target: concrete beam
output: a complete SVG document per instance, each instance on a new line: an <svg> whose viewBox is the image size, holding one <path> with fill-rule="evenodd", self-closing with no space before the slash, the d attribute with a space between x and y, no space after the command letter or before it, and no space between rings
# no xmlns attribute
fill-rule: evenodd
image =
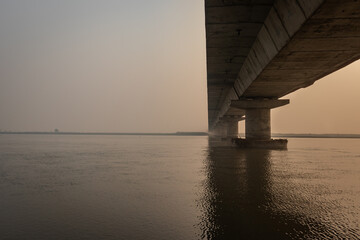
<svg viewBox="0 0 360 240"><path fill-rule="evenodd" d="M231 107L242 109L270 109L275 108L286 105L290 103L290 100L286 99L280 99L282 100L276 99L259 100L255 99L247 99L245 100L240 100L232 101L231 103ZM248 114L248 111L246 111L246 114Z"/></svg>
<svg viewBox="0 0 360 240"><path fill-rule="evenodd" d="M293 36L320 5L324 0L305 1L301 0L297 1L278 0L274 1L270 0L265 2L254 1L230 0L205 0L206 12L207 47L208 69L208 81L223 82L221 81L234 82L234 89L216 88L213 86L209 88L211 99L209 106L215 106L219 110L217 116L210 115L212 126L216 125L217 120L226 114L231 106L231 101L239 99L254 81L279 53L291 40ZM253 91L251 97L271 97L278 92L275 90L270 90L270 96L264 95L260 92L258 96L254 96L259 92ZM300 83L295 83L289 87L292 89L298 87ZM250 48L247 41L256 38ZM236 78L233 74L237 74ZM265 8L263 4L267 5Z"/></svg>

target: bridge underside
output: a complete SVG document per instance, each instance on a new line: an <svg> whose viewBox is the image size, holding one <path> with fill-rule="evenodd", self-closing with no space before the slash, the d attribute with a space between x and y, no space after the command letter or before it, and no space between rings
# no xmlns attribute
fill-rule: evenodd
<svg viewBox="0 0 360 240"><path fill-rule="evenodd" d="M360 58L360 1L350 0L314 0L310 1L302 0L295 1L277 0L260 0L256 1L246 0L205 0L206 16L208 87L209 131L213 130L224 124L224 120L230 117L240 119L250 110L240 106L236 103L245 99L262 100L266 106L268 100L277 99L289 93L311 85L317 80L343 67Z"/></svg>

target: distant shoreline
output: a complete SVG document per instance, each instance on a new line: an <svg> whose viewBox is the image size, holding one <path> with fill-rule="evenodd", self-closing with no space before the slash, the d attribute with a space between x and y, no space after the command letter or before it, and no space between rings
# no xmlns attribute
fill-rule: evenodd
<svg viewBox="0 0 360 240"><path fill-rule="evenodd" d="M360 138L360 134L272 134L272 137L276 137L278 138L282 137L291 138Z"/></svg>
<svg viewBox="0 0 360 240"><path fill-rule="evenodd" d="M164 133L122 133L90 132L0 132L0 135L7 135L5 134L12 135L95 135L99 135L99 136L103 135L118 136L116 135L123 136L208 136L209 134L205 132L186 132ZM360 134L294 134L288 133L290 134L284 134L274 133L271 137L278 138L360 138ZM245 137L242 133L240 137Z"/></svg>

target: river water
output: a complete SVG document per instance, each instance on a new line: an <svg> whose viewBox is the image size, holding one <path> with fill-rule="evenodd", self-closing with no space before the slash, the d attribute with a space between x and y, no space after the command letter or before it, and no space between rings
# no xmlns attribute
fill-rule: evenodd
<svg viewBox="0 0 360 240"><path fill-rule="evenodd" d="M246 150L219 146L205 137L167 136L81 136L59 135L0 135L0 239L45 239L168 239L333 239L360 239L360 139L289 139L288 151Z"/></svg>

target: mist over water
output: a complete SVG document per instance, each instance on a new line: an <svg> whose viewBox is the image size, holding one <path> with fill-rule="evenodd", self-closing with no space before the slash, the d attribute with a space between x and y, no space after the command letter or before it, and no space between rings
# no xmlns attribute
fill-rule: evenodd
<svg viewBox="0 0 360 240"><path fill-rule="evenodd" d="M245 150L218 146L206 137L146 136L75 136L53 135L0 135L0 230L2 239L230 239L360 239L360 139L289 139L289 151Z"/></svg>

